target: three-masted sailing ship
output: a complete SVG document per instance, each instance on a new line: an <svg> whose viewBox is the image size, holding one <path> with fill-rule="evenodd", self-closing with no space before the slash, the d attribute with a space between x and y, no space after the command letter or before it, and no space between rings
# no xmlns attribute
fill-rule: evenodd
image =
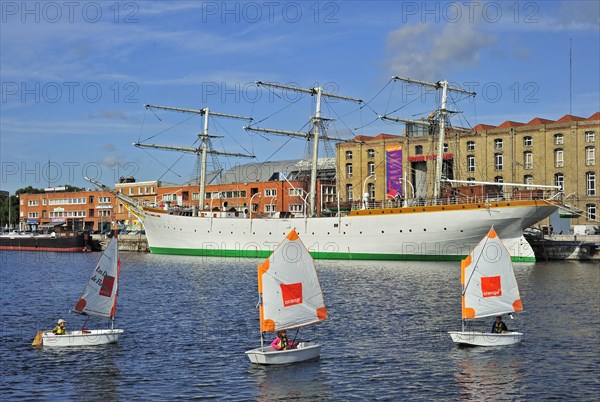
<svg viewBox="0 0 600 402"><path fill-rule="evenodd" d="M429 205L405 204L401 206L338 212L337 216L316 216L317 170L319 142L323 140L344 140L325 133L321 108L321 98L333 98L354 103L361 100L325 92L321 87L301 88L257 81L257 85L310 94L315 98L315 113L311 120L312 128L307 132L300 132L251 127L245 129L265 133L312 140L313 148L308 199L308 213L303 216L254 216L241 213L215 216L211 214L176 214L160 209L139 206L129 198L118 193L114 194L128 205L143 223L151 252L155 253L236 257L253 257L266 258L271 252L270 245L275 244L294 227L316 259L411 260L459 260L468 254L493 225L504 241L514 261L535 261L534 254L522 231L552 214L559 207L555 201L543 199L461 203L444 204L441 198ZM442 90L441 108L437 112L439 134L434 198L439 197L442 180L442 154L444 123L447 119L446 100L448 91L469 92L450 86L446 80L435 83L408 80ZM205 119L200 148L188 148L163 146L162 148L202 154L202 175L200 179L199 210L204 208L207 143L208 137L208 115L214 113L206 109L195 110L179 108L159 107L163 109L203 114ZM240 116L220 115L226 117L244 119ZM94 183L109 191L107 187Z"/></svg>

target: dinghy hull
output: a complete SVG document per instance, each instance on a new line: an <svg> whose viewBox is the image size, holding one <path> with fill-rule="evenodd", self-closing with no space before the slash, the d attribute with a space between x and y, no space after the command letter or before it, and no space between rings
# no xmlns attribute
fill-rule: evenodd
<svg viewBox="0 0 600 402"><path fill-rule="evenodd" d="M519 332L492 333L488 333L469 331L449 331L450 336L454 342L461 345L482 346L503 346L515 344L521 342L523 334Z"/></svg>
<svg viewBox="0 0 600 402"><path fill-rule="evenodd" d="M42 345L45 347L59 347L82 346L93 346L114 343L118 342L119 336L125 331L122 329L107 329L105 330L68 331L65 335L56 335L51 332L45 332L42 336Z"/></svg>
<svg viewBox="0 0 600 402"><path fill-rule="evenodd" d="M251 362L257 364L272 365L296 363L319 358L321 346L311 342L300 342L297 348L295 349L280 351L276 350L269 346L264 348L258 348L251 350L245 352L249 358Z"/></svg>

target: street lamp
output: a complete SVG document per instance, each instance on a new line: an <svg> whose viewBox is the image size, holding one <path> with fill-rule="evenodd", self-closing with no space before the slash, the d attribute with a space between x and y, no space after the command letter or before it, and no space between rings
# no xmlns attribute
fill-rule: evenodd
<svg viewBox="0 0 600 402"><path fill-rule="evenodd" d="M308 198L308 197L311 193L310 192L306 192L303 188L302 190L305 194L304 196L300 196L300 197L303 201L303 213L306 218L307 214Z"/></svg>
<svg viewBox="0 0 600 402"><path fill-rule="evenodd" d="M214 198L219 199L221 198L221 193L217 191L216 195L217 196L213 198L213 194L211 194L211 199L209 209L210 207L210 230L212 233L213 221L213 210L212 206Z"/></svg>
<svg viewBox="0 0 600 402"><path fill-rule="evenodd" d="M273 200L276 199L277 195L275 195L271 197L269 204L271 207L273 204ZM271 217L273 217L274 213L273 209L272 211L271 209Z"/></svg>
<svg viewBox="0 0 600 402"><path fill-rule="evenodd" d="M402 207L403 206L408 206L408 194L406 190L406 184L410 185L412 192L412 197L414 200L415 194L415 190L413 184L408 179L404 178L400 178L400 184L403 188L403 193L404 199Z"/></svg>
<svg viewBox="0 0 600 402"><path fill-rule="evenodd" d="M366 177L363 183L362 190L362 194L363 202L362 209L366 209L368 204L369 198L369 194L364 191L366 191L365 188L367 182L369 178L374 177L375 177L375 174L373 173ZM373 179L376 180L376 178Z"/></svg>
<svg viewBox="0 0 600 402"><path fill-rule="evenodd" d="M261 192L257 192L256 194L252 195L251 199L250 197L249 207L249 211L250 227L250 233L252 233L252 212L253 206L252 202L254 198L254 197L259 196L260 199L261 195Z"/></svg>

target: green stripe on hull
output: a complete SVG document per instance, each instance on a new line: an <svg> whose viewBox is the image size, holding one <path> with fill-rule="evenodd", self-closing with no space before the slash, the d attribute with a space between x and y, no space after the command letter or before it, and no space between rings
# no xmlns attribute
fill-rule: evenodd
<svg viewBox="0 0 600 402"><path fill-rule="evenodd" d="M335 260L380 260L403 261L459 261L465 258L465 255L438 255L416 254L383 254L361 253L342 253L310 252L314 259ZM200 249L183 249L156 247L150 247L151 253L156 254L179 255L204 256L239 258L265 258L269 257L272 251L266 250L234 250ZM535 257L522 257L512 256L512 262L536 262Z"/></svg>

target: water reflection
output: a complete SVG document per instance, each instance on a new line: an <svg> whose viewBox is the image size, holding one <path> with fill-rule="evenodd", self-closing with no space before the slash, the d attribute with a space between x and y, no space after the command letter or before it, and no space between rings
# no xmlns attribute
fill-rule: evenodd
<svg viewBox="0 0 600 402"><path fill-rule="evenodd" d="M314 400L322 400L332 396L332 392L328 383L327 376L321 371L321 361L312 361L294 364L274 366L270 366L252 365L248 370L248 374L253 377L256 383L256 387L259 391L258 400L263 401L270 401L291 399Z"/></svg>
<svg viewBox="0 0 600 402"><path fill-rule="evenodd" d="M519 347L517 346L509 346L505 348L497 347L486 349L468 347L456 348L457 368L454 375L456 384L459 390L461 400L496 399L508 398L520 394L519 386L522 375L522 358L505 353L503 349Z"/></svg>

